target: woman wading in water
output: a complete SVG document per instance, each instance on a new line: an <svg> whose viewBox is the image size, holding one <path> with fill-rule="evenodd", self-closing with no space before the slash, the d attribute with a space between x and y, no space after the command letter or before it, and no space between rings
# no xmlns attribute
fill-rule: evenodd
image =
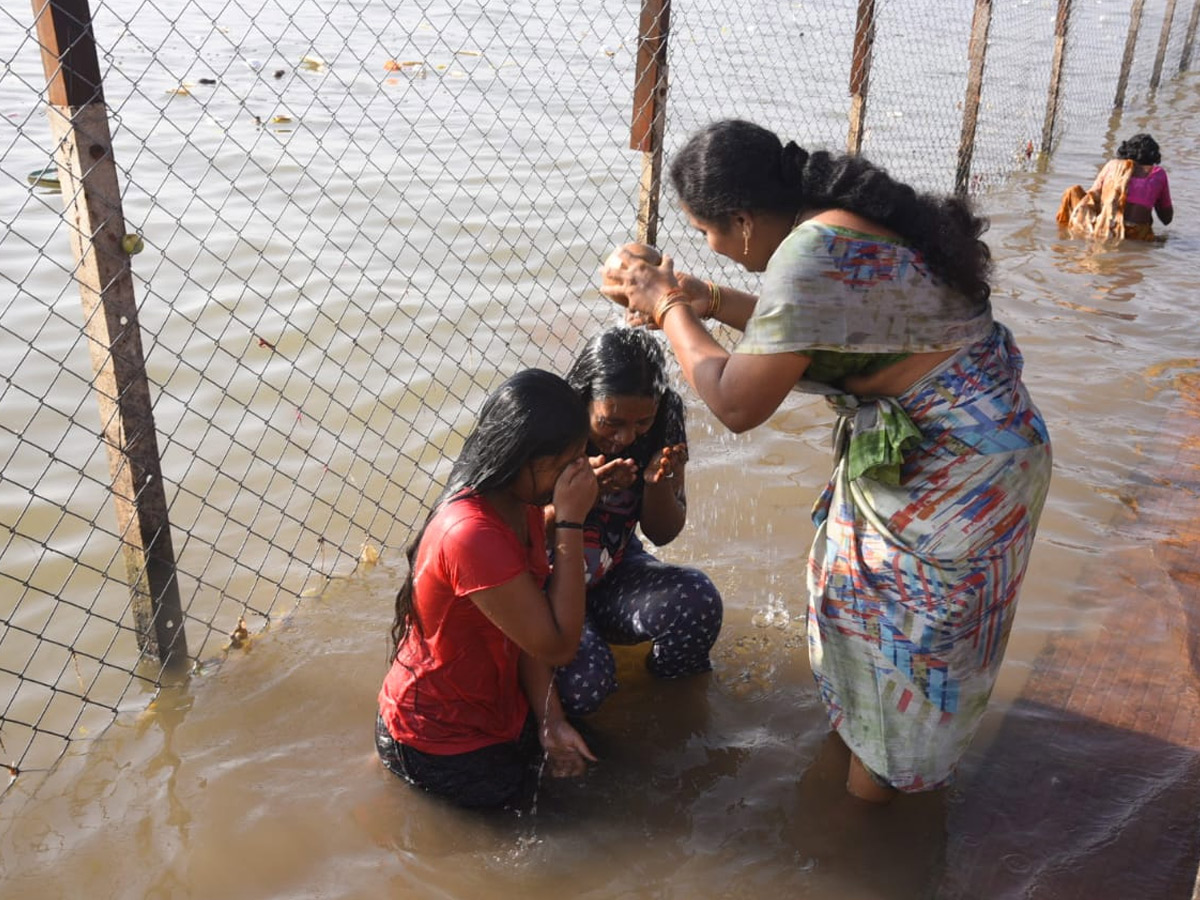
<svg viewBox="0 0 1200 900"><path fill-rule="evenodd" d="M715 252L764 275L758 297L676 272L669 257L656 266L624 249L600 288L609 298L662 328L690 385L724 425L739 433L765 423L792 390L824 395L835 415L835 468L813 511L817 532L810 554L808 620L810 659L831 726L851 752L846 788L858 798L884 802L897 791L924 791L946 784L978 726L999 669L1050 476L1051 452L1046 426L1021 381L1022 358L1008 329L991 317L988 247L979 239L986 225L961 198L920 195L861 157L807 151L752 123L732 120L714 123L692 137L673 159L670 175L684 212ZM744 332L732 354L710 336L705 317Z"/></svg>

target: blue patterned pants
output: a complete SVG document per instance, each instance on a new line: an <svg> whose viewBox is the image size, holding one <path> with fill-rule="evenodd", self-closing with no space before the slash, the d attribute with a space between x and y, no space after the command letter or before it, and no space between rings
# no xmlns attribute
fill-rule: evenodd
<svg viewBox="0 0 1200 900"><path fill-rule="evenodd" d="M594 712L608 695L617 689L616 666L609 644L632 645L649 641L653 644L645 663L653 676L674 678L711 670L710 650L719 634L723 611L721 595L707 575L696 569L663 563L645 551L637 537L631 538L623 558L587 593L587 613L580 648L574 660L558 671L556 682L565 713L572 716Z"/></svg>

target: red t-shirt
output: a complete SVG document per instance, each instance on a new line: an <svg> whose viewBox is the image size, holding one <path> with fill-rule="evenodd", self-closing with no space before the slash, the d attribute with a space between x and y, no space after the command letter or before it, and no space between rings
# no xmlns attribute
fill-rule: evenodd
<svg viewBox="0 0 1200 900"><path fill-rule="evenodd" d="M445 503L426 527L415 562L414 609L421 628L413 624L401 645L378 697L381 715L394 739L426 753L458 754L518 738L530 710L519 683L518 664L520 648L489 620L468 595L507 583L527 571L543 586L549 573L542 508L528 507L529 547L522 547L516 535L489 503L475 495Z"/></svg>

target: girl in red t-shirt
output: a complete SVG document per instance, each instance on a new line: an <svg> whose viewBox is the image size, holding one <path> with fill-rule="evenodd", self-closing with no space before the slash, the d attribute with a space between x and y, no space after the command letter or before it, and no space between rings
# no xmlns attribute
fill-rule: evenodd
<svg viewBox="0 0 1200 900"><path fill-rule="evenodd" d="M375 744L388 769L416 785L467 807L519 804L536 781L539 739L551 775L578 775L594 757L576 730L564 719L547 667L565 664L575 656L584 620L585 590L582 522L597 495L597 480L584 453L589 424L584 406L570 386L556 375L531 368L512 377L487 399L439 498L420 533L407 550L410 572L398 595L392 637L396 652L380 693ZM549 569L543 511L552 502L556 519L554 568Z"/></svg>

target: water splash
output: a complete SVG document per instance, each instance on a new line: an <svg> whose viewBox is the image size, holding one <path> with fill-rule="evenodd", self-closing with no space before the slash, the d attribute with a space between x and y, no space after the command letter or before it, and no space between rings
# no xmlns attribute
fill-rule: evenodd
<svg viewBox="0 0 1200 900"><path fill-rule="evenodd" d="M782 631L788 629L792 621L785 597L773 591L768 594L766 607L753 615L751 621L754 626L760 628L774 628Z"/></svg>

